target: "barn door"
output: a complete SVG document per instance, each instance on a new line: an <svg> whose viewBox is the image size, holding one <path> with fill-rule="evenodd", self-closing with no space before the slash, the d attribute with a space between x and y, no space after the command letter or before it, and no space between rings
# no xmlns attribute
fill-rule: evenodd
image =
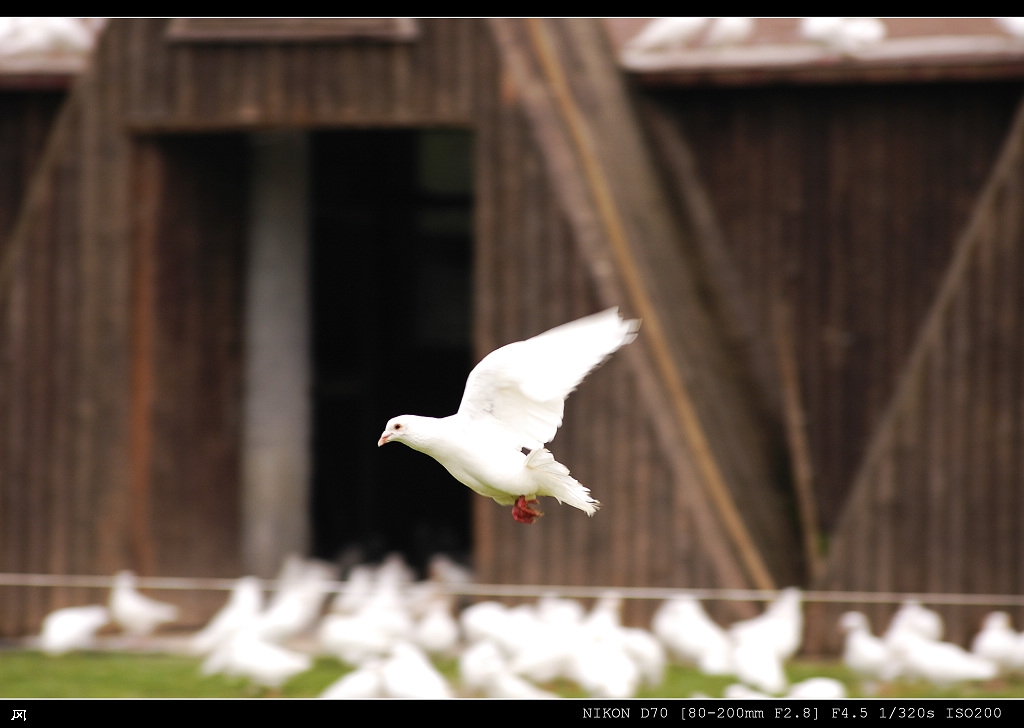
<svg viewBox="0 0 1024 728"><path fill-rule="evenodd" d="M389 417L405 413L446 417L457 409L471 361L470 312L472 189L469 134L461 131L395 130L324 131L311 134L311 272L314 388L312 518L315 554L322 558L375 559L390 551L402 551L410 561L422 565L432 552L466 552L469 548L468 490L451 478L436 461L403 447L377 448L376 441Z"/></svg>

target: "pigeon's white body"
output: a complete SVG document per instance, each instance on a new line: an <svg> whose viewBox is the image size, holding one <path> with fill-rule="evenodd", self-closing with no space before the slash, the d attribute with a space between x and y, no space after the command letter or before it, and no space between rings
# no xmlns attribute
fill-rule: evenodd
<svg viewBox="0 0 1024 728"><path fill-rule="evenodd" d="M263 592L260 580L251 575L238 580L233 588L226 604L207 624L202 630L194 635L190 641L190 648L194 654L208 654L224 640L228 639L238 630L256 620L262 609L263 603Z"/></svg>
<svg viewBox="0 0 1024 728"><path fill-rule="evenodd" d="M136 636L145 636L150 634L161 624L173 621L178 618L178 607L172 604L158 601L141 594L136 589L136 576L128 570L117 573L109 600L109 609L114 621L121 625L128 634Z"/></svg>
<svg viewBox="0 0 1024 728"><path fill-rule="evenodd" d="M286 558L278 579L278 588L269 601L265 610L257 616L255 625L258 632L266 640L279 643L311 629L319 617L330 584L335 576L333 568L324 563L291 555Z"/></svg>
<svg viewBox="0 0 1024 728"><path fill-rule="evenodd" d="M424 447L409 445L430 455L440 462L455 478L480 494L492 498L502 505L511 505L519 495L534 495L543 487L535 469L528 468L528 456L518 449L495 446L495 442L500 442L504 433L499 429L485 423L475 426L472 422L454 415L444 419L417 418L416 428L431 436Z"/></svg>
<svg viewBox="0 0 1024 728"><path fill-rule="evenodd" d="M1012 628L1009 614L1002 611L994 611L986 616L982 630L976 635L971 644L971 652L978 656L996 663L1003 670L1017 670L1024 666L1024 651L1021 639L1021 635Z"/></svg>
<svg viewBox="0 0 1024 728"><path fill-rule="evenodd" d="M769 605L763 613L753 618L733 624L729 629L729 634L736 643L746 642L757 643L770 649L780 661L786 661L794 655L800 646L803 628L800 590L794 587L790 587L781 591L779 596Z"/></svg>
<svg viewBox="0 0 1024 728"><path fill-rule="evenodd" d="M381 675L382 659L378 658L368 662L357 669L343 676L333 683L318 696L322 699L372 699L388 697L384 691L383 680Z"/></svg>
<svg viewBox="0 0 1024 728"><path fill-rule="evenodd" d="M1017 40L1024 40L1024 17L999 17L994 19L1005 32Z"/></svg>
<svg viewBox="0 0 1024 728"><path fill-rule="evenodd" d="M96 605L64 608L51 613L44 619L38 645L46 654L59 655L72 650L89 648L93 645L96 632L110 621L110 614L106 607Z"/></svg>
<svg viewBox="0 0 1024 728"><path fill-rule="evenodd" d="M940 640L943 635L944 627L941 617L938 613L923 606L918 600L909 599L904 601L893 617L885 633L883 639L890 648L895 643L899 641L903 635L910 634L934 641Z"/></svg>
<svg viewBox="0 0 1024 728"><path fill-rule="evenodd" d="M942 687L958 682L991 680L997 676L999 670L996 663L968 652L957 644L930 639L911 632L906 632L899 635L891 647L893 658L899 665L901 675L911 680L920 679Z"/></svg>
<svg viewBox="0 0 1024 728"><path fill-rule="evenodd" d="M655 52L681 49L698 35L710 19L706 17L665 17L653 19L635 36L627 44L627 50L638 52Z"/></svg>
<svg viewBox="0 0 1024 728"><path fill-rule="evenodd" d="M415 645L430 654L450 654L454 652L460 639L460 633L458 623L452 613L452 605L447 597L442 596L427 607L427 611L416 624L410 637Z"/></svg>
<svg viewBox="0 0 1024 728"><path fill-rule="evenodd" d="M824 677L812 677L796 684L790 688L785 697L789 699L816 700L835 700L847 698L847 692L844 684L835 679Z"/></svg>
<svg viewBox="0 0 1024 728"><path fill-rule="evenodd" d="M443 676L433 665L422 651L410 643L400 641L392 647L389 657L383 661L380 671L384 692L389 697L399 699L446 699L455 697L454 692Z"/></svg>
<svg viewBox="0 0 1024 728"><path fill-rule="evenodd" d="M748 17L721 17L713 19L707 34L705 43L710 46L717 46L722 47L738 45L748 40L753 34L755 27L755 19Z"/></svg>
<svg viewBox="0 0 1024 728"><path fill-rule="evenodd" d="M551 496L592 516L599 504L542 445L553 439L562 421L565 399L577 385L612 353L635 338L640 321L622 319L614 308L554 328L527 340L502 346L484 358L470 373L461 404L456 414L441 419L408 415L392 418L378 442L378 446L394 440L436 458L455 478L476 492L504 505L517 504L512 513L517 520L528 523L539 514L524 504L539 496Z"/></svg>
<svg viewBox="0 0 1024 728"><path fill-rule="evenodd" d="M898 667L890 652L889 646L886 642L872 634L866 617L862 612L850 611L841 616L841 626L846 635L844 644L843 661L849 668L863 678L872 681L878 680L887 681L897 677Z"/></svg>
<svg viewBox="0 0 1024 728"><path fill-rule="evenodd" d="M260 685L271 688L279 688L293 676L311 669L314 661L310 655L286 649L263 638L256 624L252 623L241 628L217 646L202 664L201 671L204 675L223 673L229 676L243 676Z"/></svg>
<svg viewBox="0 0 1024 728"><path fill-rule="evenodd" d="M652 621L652 629L655 634L676 658L696 665L703 674L732 674L732 654L733 644L727 632L711 619L696 598L688 596L679 596L663 603L656 612Z"/></svg>
<svg viewBox="0 0 1024 728"><path fill-rule="evenodd" d="M887 34L887 28L884 22L877 18L808 17L801 18L800 31L804 38L830 47L837 51L847 54L863 50L882 42Z"/></svg>

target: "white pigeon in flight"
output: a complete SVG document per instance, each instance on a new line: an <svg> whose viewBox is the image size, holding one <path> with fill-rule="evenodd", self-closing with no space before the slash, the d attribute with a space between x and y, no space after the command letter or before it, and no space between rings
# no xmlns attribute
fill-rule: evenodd
<svg viewBox="0 0 1024 728"><path fill-rule="evenodd" d="M543 445L552 440L563 420L564 400L588 374L616 350L635 339L641 321L622 318L615 307L560 326L526 340L505 345L490 353L471 371L459 409L455 414L444 418L403 415L390 419L377 445L399 441L438 460L459 482L503 505L513 505L512 516L521 523L531 523L543 513L529 506L540 496L551 496L592 516L600 504Z"/></svg>

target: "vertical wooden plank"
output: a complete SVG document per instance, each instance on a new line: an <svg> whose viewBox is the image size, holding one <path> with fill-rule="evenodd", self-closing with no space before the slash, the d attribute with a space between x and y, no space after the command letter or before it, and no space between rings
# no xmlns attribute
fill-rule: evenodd
<svg viewBox="0 0 1024 728"><path fill-rule="evenodd" d="M493 54L488 52L481 55L477 82L480 86L479 123L475 129L474 150L474 216L472 337L475 357L494 348L494 326L499 313L496 293L500 214L497 204L500 172L499 144L500 136L497 131L502 111L497 95L500 84L499 74L493 60ZM497 550L497 542L492 513L482 498L474 498L471 505L473 566L480 578L493 578Z"/></svg>
<svg viewBox="0 0 1024 728"><path fill-rule="evenodd" d="M0 534L0 559L5 571L16 572L28 571L25 545L28 541L28 500L32 484L28 480L27 454L28 450L27 414L29 406L25 385L32 363L27 355L28 326L28 256L22 255L11 263L9 283L4 289L4 363L5 385L3 393L4 439L3 460L0 464L3 475L0 513L5 525ZM0 591L0 622L6 634L16 634L23 629L26 612L26 594L24 590L5 588Z"/></svg>
<svg viewBox="0 0 1024 728"><path fill-rule="evenodd" d="M951 374L947 345L939 344L928 366L927 387L924 392L925 406L927 414L926 427L927 444L923 452L927 453L927 469L924 487L925 500L924 504L926 533L924 541L927 553L940 554L945 550L948 533L948 514L942 506L948 499L949 484L950 429L956 425L950 422L950 410L947 385ZM931 558L926 565L925 589L933 593L942 592L947 583L943 571L943 558ZM948 342L949 329L945 326L944 339Z"/></svg>
<svg viewBox="0 0 1024 728"><path fill-rule="evenodd" d="M142 141L136 147L132 172L134 181L136 212L133 222L134 252L132 270L133 283L132 300L131 398L129 459L130 479L130 526L132 551L136 558L131 567L145 574L153 574L155 563L149 528L152 516L153 410L155 399L155 369L156 290L158 230L161 219L162 182L164 174L160 152L151 141Z"/></svg>
<svg viewBox="0 0 1024 728"><path fill-rule="evenodd" d="M77 363L74 357L75 315L79 281L75 277L75 242L79 233L75 217L62 215L57 219L52 273L54 314L52 349L53 413L49 437L51 448L48 477L54 496L50 505L55 530L47 573L63 574L71 573L73 532L78 526L71 507L74 495L72 491L74 466L73 455L74 430L73 426ZM79 187L77 175L66 172L56 200L60 209L78 209ZM76 594L70 589L53 589L52 604L59 606L75 603Z"/></svg>

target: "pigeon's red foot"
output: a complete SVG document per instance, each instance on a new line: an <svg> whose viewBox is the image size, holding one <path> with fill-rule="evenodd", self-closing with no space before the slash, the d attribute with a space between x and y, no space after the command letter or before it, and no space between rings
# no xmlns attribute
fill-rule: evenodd
<svg viewBox="0 0 1024 728"><path fill-rule="evenodd" d="M540 511L529 507L529 503L538 503L538 499L532 499L527 501L525 496L520 496L513 506L512 511L513 518L520 523L532 524L536 518L545 515Z"/></svg>

